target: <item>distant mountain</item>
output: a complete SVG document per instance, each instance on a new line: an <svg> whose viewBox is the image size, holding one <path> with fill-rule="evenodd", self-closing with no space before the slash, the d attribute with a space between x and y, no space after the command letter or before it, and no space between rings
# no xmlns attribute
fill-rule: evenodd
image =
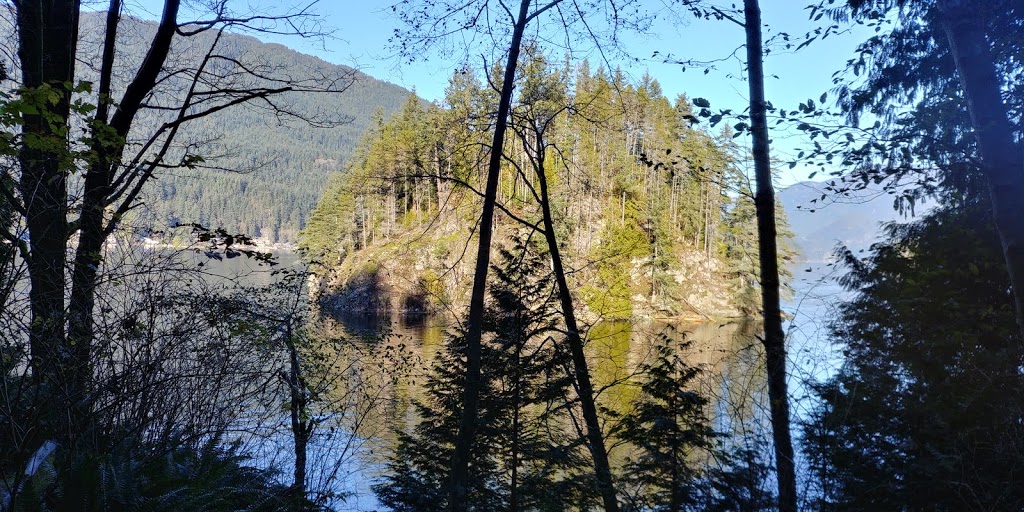
<svg viewBox="0 0 1024 512"><path fill-rule="evenodd" d="M814 263L829 261L836 246L842 244L856 251L870 247L882 233L881 228L883 223L905 219L893 207L893 196L883 192L864 192L836 198L824 191L825 183L813 182L801 182L780 190L778 197L786 212L790 227L794 234L794 240L800 252L799 258L801 262Z"/></svg>
<svg viewBox="0 0 1024 512"><path fill-rule="evenodd" d="M258 102L246 106L231 108L189 125L177 138L182 141L206 141L203 165L219 169L172 170L150 182L143 195L144 207L138 210L132 224L161 227L176 223L195 223L283 242L294 242L321 194L329 174L342 168L379 108L386 118L409 98L411 91L356 71L350 88L339 94L291 93L281 99L296 111L347 119L347 125L324 129L278 115ZM274 70L276 76L339 76L354 69L300 53L279 44L264 43L253 37L226 33L218 45L221 52ZM129 76L142 59L156 28L156 23L126 17L118 32L120 76ZM103 30L103 12L83 15L79 62L96 62ZM139 118L133 130L143 133L161 121L153 116ZM171 58L195 61L203 54L193 49L183 49ZM96 73L86 65L77 73L80 80L92 80ZM248 174L231 171L258 167ZM124 83L114 86L123 91ZM173 83L168 87L184 87Z"/></svg>

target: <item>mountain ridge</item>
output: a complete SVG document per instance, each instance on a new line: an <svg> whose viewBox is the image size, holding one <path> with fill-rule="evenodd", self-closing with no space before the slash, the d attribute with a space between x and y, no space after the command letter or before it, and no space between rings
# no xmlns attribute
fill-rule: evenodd
<svg viewBox="0 0 1024 512"><path fill-rule="evenodd" d="M287 93L279 97L288 107L313 117L348 121L340 125L324 128L312 126L256 104L239 105L190 123L178 136L183 142L206 141L203 161L195 169L169 169L149 182L140 197L141 204L125 222L125 228L145 231L192 223L229 230L273 242L295 242L331 173L342 169L365 131L375 123L375 115L385 118L398 109L412 93L403 87L376 78L348 65L334 64L276 42L264 42L250 34L224 33L218 45L220 52L233 57L241 56L265 65L282 75L302 78L315 76L334 77L351 75L351 84L341 93ZM156 29L156 22L125 16L119 25L116 76L133 76ZM93 81L96 73L89 63L96 61L105 28L103 12L83 14L79 53L79 80ZM175 37L174 64L188 66L201 56L210 34L187 39ZM153 130L161 121L159 114L138 117L131 133L141 135ZM126 84L126 77L114 84L115 98Z"/></svg>
<svg viewBox="0 0 1024 512"><path fill-rule="evenodd" d="M833 260L833 252L839 246L845 246L856 252L868 248L883 235L882 225L889 222L906 220L887 199L893 197L886 191L871 190L851 193L837 198L834 194L825 191L826 182L804 181L780 189L778 197L786 212L789 226L794 235L792 240L799 252L798 263L825 263Z"/></svg>

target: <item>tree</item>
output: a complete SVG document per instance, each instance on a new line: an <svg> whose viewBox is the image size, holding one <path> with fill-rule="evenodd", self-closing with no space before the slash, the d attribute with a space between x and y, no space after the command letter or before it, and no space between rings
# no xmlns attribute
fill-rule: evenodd
<svg viewBox="0 0 1024 512"><path fill-rule="evenodd" d="M794 455L790 433L786 365L785 334L783 330L780 291L778 237L776 223L776 210L772 178L766 110L767 106L764 95L763 47L761 39L761 23L760 10L757 0L744 0L744 13L746 37L748 82L750 93L750 115L756 187L755 202L758 230L758 246L764 337L770 406L777 475L780 512L796 512L797 500Z"/></svg>
<svg viewBox="0 0 1024 512"><path fill-rule="evenodd" d="M941 180L965 183L972 172L983 178L991 200L994 220L999 231L1005 264L1015 291L1024 287L1024 256L1021 247L1024 230L1024 214L1017 199L1024 190L1024 172L1019 153L1019 121L1014 113L1019 107L1016 57L1020 48L1019 25L1024 14L1018 1L1006 0L983 2L964 0L931 0L919 2L848 1L840 8L825 9L824 4L816 6L842 21L850 19L861 24L875 24L896 10L891 38L870 38L859 47L862 57L850 63L857 75L867 69L867 80L840 88L841 106L850 119L857 120L862 112L878 112L886 122L894 111L913 104L914 115L905 123L889 123L882 127L899 145L912 151L901 158L887 155L888 145L873 156L887 164L881 177L933 163L944 169ZM967 155L957 170L948 165L948 157L929 150L952 139L965 142ZM1024 299L1015 294L1018 323L1024 330ZM868 62L863 56L872 53L883 57ZM909 91L922 91L921 102ZM871 163L864 151L859 161ZM929 139L938 132L945 135Z"/></svg>
<svg viewBox="0 0 1024 512"><path fill-rule="evenodd" d="M767 104L764 94L763 46L762 42L760 9L757 0L744 0L743 21L716 7L704 8L697 2L686 2L692 12L699 17L708 18L727 19L744 27L746 36L747 69L750 98L750 128L756 188L754 199L757 223L759 275L764 332L762 342L765 347L769 397L779 499L779 510L783 512L796 512L797 498L793 447L791 438L786 370L786 354L780 297L781 286L779 270L778 234L767 121ZM708 101L702 100L703 107L709 107Z"/></svg>
<svg viewBox="0 0 1024 512"><path fill-rule="evenodd" d="M700 370L687 364L684 358L690 344L680 341L674 333L666 331L659 335L653 350L653 361L643 365L640 372L643 378L639 400L617 426L619 437L629 442L635 447L637 455L629 459L624 468L625 480L637 488L634 506L635 510L653 510L675 512L692 509L699 503L704 475L700 467L713 452L718 435L710 425L705 410L709 402L694 389Z"/></svg>
<svg viewBox="0 0 1024 512"><path fill-rule="evenodd" d="M561 0L537 3L535 8L533 0L521 0L518 11L499 1L498 18L508 22L502 29L511 29L507 55L501 80L497 114L487 170L487 184L484 191L482 213L478 234L479 240L467 329L467 368L466 391L463 402L464 410L459 439L453 456L450 506L455 510L463 509L469 453L474 433L474 421L479 393L479 351L482 316L493 224L493 218L501 163L504 156L502 151L523 35L526 26L550 9L558 13L557 22L568 31L575 20L585 27L584 32L593 37L594 32L585 20L586 11L578 4L572 4L567 13L560 10ZM491 11L491 2L481 0L468 3L429 3L420 10L400 14L414 30L399 41L403 54L410 55L421 47L428 46L451 33L449 30L484 29L492 38L503 31L491 25L490 16L480 16ZM597 473L605 507L609 512L618 510L609 470L599 467ZM640 23L619 15L620 4L612 1L609 6L610 22L616 27L629 23ZM597 422L595 418L588 418L588 427ZM597 10L602 2L589 7ZM600 460L596 458L595 463L600 466Z"/></svg>
<svg viewBox="0 0 1024 512"><path fill-rule="evenodd" d="M1024 358L1015 324L1015 306L1003 264L1000 237L990 220L991 210L983 191L967 194L968 205L946 204L914 222L887 226L887 240L874 246L866 258L844 251L842 262L849 272L842 283L857 296L842 306L830 332L845 347L846 359L835 376L813 387L819 401L803 430L818 510L968 510L1019 509L1024 503L1024 493L1014 477L1022 462L1021 441L1024 431L1018 421L1024 404L1019 368Z"/></svg>
<svg viewBox="0 0 1024 512"><path fill-rule="evenodd" d="M478 231L478 247L467 327L466 342L467 365L462 418L458 437L453 455L449 506L454 510L465 510L466 503L467 472L474 435L480 385L480 344L486 284L493 230L493 219L505 138L523 35L527 25L546 11L557 6L561 0L555 0L532 9L533 0L521 0L517 14L513 15L512 10L504 6L512 29L504 70L500 84L501 89L486 175L487 179L484 192L481 219ZM597 475L607 511L612 512L618 510L610 471L606 467L598 469ZM588 426L596 425L596 408L587 407L595 412L588 415ZM457 11L466 7L461 6L450 11ZM600 466L600 457L594 462ZM483 8L487 9L487 2L483 2Z"/></svg>
<svg viewBox="0 0 1024 512"><path fill-rule="evenodd" d="M513 22L513 31L509 45L509 51L501 84L501 90L487 171L487 178L478 237L478 247L466 336L466 351L467 363L462 415L458 436L452 458L451 483L449 504L454 512L466 509L469 458L474 436L480 388L481 343L484 301L493 230L494 210L505 135L523 34L530 19L539 13L530 14L532 1L521 0L519 10Z"/></svg>
<svg viewBox="0 0 1024 512"><path fill-rule="evenodd" d="M566 329L567 339L572 360L575 389L579 397L586 428L587 444L594 462L597 485L606 510L618 510L618 504L603 435L599 421L590 375L584 351L582 334L576 318L574 301L567 281L556 233L551 208L552 203L547 180L548 169L545 164L550 145L545 139L547 130L563 107L559 102L562 98L557 85L551 83L553 77L545 76L542 69L527 78L522 97L522 110L513 120L513 127L520 138L533 169L539 190L532 191L541 208L543 227L542 231L546 242Z"/></svg>
<svg viewBox="0 0 1024 512"><path fill-rule="evenodd" d="M545 267L545 256L528 237L518 239L510 249L502 250L502 265L493 269L497 279L490 291L492 301L486 313L485 331L488 335L482 349L482 388L478 426L480 435L474 438L466 506L472 510L564 510L573 506L587 507L595 498L578 452L578 439L564 433L564 422L571 422L565 402L571 381L564 369L569 364L568 355L556 339L556 309L551 292L552 284ZM384 504L398 511L440 511L448 507L444 484L448 477L445 456L453 452L458 434L465 373L465 341L463 333L453 333L436 360L426 383L426 399L414 402L419 419L411 432L400 431L398 447L388 462L390 476L374 489Z"/></svg>
<svg viewBox="0 0 1024 512"><path fill-rule="evenodd" d="M782 324L781 287L779 268L778 230L772 177L767 116L768 104L765 99L763 59L765 51L762 39L760 6L756 0L745 0L742 19L733 11L702 3L698 0L691 0L683 3L697 18L727 20L743 27L746 35L746 67L750 98L749 130L751 135L756 190L754 197L758 237L758 254L762 317L764 329L762 341L765 348L769 398L779 497L779 511L793 512L797 511L797 498L794 457L790 431L789 400L787 388L785 334ZM712 115L709 102L703 98L695 102L702 110L699 116L712 118L712 122L720 121L724 114Z"/></svg>
<svg viewBox="0 0 1024 512"><path fill-rule="evenodd" d="M161 20L143 61L125 84L118 83L118 29L122 19L122 2L112 0L107 13L95 92L91 99L92 83L76 83L75 65L80 17L80 1L65 0L51 3L13 2L19 38L19 69L23 84L18 94L21 134L18 144L19 183L17 196L7 198L24 218L30 240L22 255L28 263L31 311L29 340L34 378L53 395L51 420L55 435L75 445L89 425L96 294L99 277L110 268L104 268L104 243L117 229L125 215L138 206L141 189L164 169L195 166L203 161L194 144L175 140L186 124L226 109L252 104L282 118L304 118L276 98L292 92L340 92L349 84L349 76L290 77L276 74L274 67L233 54L218 45L226 28L263 32L311 34L313 15L304 7L277 14L234 15L224 0L211 4L210 17L189 24L179 20L179 0L164 1ZM155 131L137 137L132 128L142 115L152 115L163 121ZM81 189L69 192L69 175L81 171ZM76 138L71 128L80 122L88 127L83 137ZM66 246L74 238L76 245L73 258L66 258ZM315 123L332 124L332 118L304 117ZM70 285L65 285L65 271L70 271Z"/></svg>
<svg viewBox="0 0 1024 512"><path fill-rule="evenodd" d="M1024 164L1021 160L1007 106L1002 99L1001 80L989 46L993 42L987 37L985 27L991 25L991 17L1008 15L990 2L983 3L960 0L938 0L939 24L946 33L948 43L956 65L960 84L966 100L982 161L982 171L988 182L994 219L1001 239L1004 258L1013 288L1018 327L1024 337L1024 205L1019 199L1024 193ZM1010 16L1024 16L1017 3Z"/></svg>

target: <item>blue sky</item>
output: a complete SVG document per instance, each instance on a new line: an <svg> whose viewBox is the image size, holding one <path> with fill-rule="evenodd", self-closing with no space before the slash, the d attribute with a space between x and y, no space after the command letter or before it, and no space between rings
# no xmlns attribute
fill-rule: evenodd
<svg viewBox="0 0 1024 512"><path fill-rule="evenodd" d="M633 59L612 57L609 64L621 67L629 75L637 79L646 71L659 81L665 94L671 99L684 91L690 98L703 97L711 101L713 107L744 111L747 100L747 84L743 78L744 34L742 28L728 21L695 20L687 16L677 17L666 16L664 10L646 34L625 34L623 46ZM272 38L278 42L333 63L351 65L372 76L416 90L419 95L429 100L441 99L449 77L465 58L465 52L448 57L437 54L427 54L410 64L395 56L388 40L401 25L391 12L391 1L366 0L361 2L342 0L321 0L315 7L331 36L321 41L292 38ZM853 54L857 42L867 36L862 31L817 41L798 52L780 50L772 52L765 60L766 97L777 106L795 109L799 103L818 96L832 88L831 78ZM784 31L797 40L820 24L808 20L807 4L814 0L761 0L765 40ZM801 142L797 134L773 133L773 153L782 160L796 152ZM706 74L704 68L663 63L655 54L705 61L724 59ZM128 4L133 13L146 17L158 17L160 1L139 0ZM784 169L779 183L784 185L805 179L810 171L799 167L795 170ZM233 5L259 8L261 4L277 11L283 3L267 0L244 0ZM602 60L599 53L593 51L579 53L595 64ZM649 0L646 7L663 10L668 0ZM476 49L470 63L480 65L480 50ZM718 5L728 7L732 2L719 0Z"/></svg>

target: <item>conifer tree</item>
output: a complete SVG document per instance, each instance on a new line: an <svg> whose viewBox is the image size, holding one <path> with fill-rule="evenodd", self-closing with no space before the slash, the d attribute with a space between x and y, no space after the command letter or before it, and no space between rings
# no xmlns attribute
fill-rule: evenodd
<svg viewBox="0 0 1024 512"><path fill-rule="evenodd" d="M482 389L477 427L469 467L471 485L466 494L470 510L557 510L593 504L594 492L587 484L592 480L580 450L580 439L564 432L570 383L565 369L569 358L559 345L555 321L557 311L542 256L528 239L517 242L512 250L501 251L502 266L493 268L495 279L485 320L485 341L482 346ZM374 487L381 502L397 511L443 511L447 506L446 480L460 420L462 387L465 376L465 343L462 333L454 333L433 366L425 386L427 397L414 403L419 418L412 432L399 432L398 445L388 464L388 478Z"/></svg>
<svg viewBox="0 0 1024 512"><path fill-rule="evenodd" d="M846 360L835 376L813 388L820 401L804 429L805 451L810 461L819 511L908 510L1018 510L1024 507L1024 492L1018 476L1024 456L1024 430L1019 421L1024 405L1021 369L1024 359L1015 323L1015 305L1002 257L1000 241L986 200L977 192L964 194L968 205L942 207L913 223L888 226L888 240L875 245L864 259L847 251L840 256L849 273L841 282L857 296L841 307L831 333L844 347Z"/></svg>
<svg viewBox="0 0 1024 512"><path fill-rule="evenodd" d="M715 448L718 435L712 428L705 412L709 400L694 389L700 370L688 364L684 359L690 345L670 330L660 334L654 348L654 360L640 367L644 378L639 399L632 411L623 417L619 427L619 437L636 447L636 454L629 458L624 468L625 479L635 490L633 504L636 510L649 510L675 512L691 509L699 500L703 474L701 465Z"/></svg>

